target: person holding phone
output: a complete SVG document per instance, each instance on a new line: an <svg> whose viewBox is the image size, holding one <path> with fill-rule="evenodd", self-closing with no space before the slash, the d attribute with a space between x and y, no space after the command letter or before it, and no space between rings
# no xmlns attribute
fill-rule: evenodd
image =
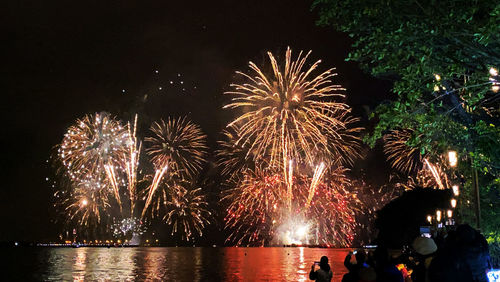
<svg viewBox="0 0 500 282"><path fill-rule="evenodd" d="M366 264L366 254L364 250L362 249L357 249L359 250L354 250L349 252L346 256L344 261L344 265L348 270L349 272L345 274L342 280L343 282L358 281L360 276L360 271L365 268L369 268L369 265ZM356 260L355 264L352 263L351 260L352 255L354 255Z"/></svg>
<svg viewBox="0 0 500 282"><path fill-rule="evenodd" d="M310 280L312 280L320 282L330 282L333 276L333 273L328 262L328 257L324 256L322 256L320 260L320 262L316 262L312 265L310 274L309 275Z"/></svg>

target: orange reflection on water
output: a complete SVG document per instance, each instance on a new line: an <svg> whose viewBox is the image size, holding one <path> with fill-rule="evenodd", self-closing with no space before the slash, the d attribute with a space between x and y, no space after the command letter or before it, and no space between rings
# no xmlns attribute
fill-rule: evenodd
<svg viewBox="0 0 500 282"><path fill-rule="evenodd" d="M40 258L38 268L41 272L36 280L71 281L93 281L97 280L120 281L225 281L259 281L263 280L282 281L307 281L310 268L314 261L319 261L322 255L328 256L334 274L333 281L340 281L346 270L342 263L348 249L287 248L165 248L157 248L68 248L40 249ZM46 251L48 256L43 256Z"/></svg>
<svg viewBox="0 0 500 282"><path fill-rule="evenodd" d="M345 249L325 249L303 248L225 248L224 253L223 266L225 274L224 280L229 281L255 281L262 280L295 281L307 281L310 268L314 261L319 261L321 256L325 255L329 257L330 263L334 273L334 277L333 281L341 281L342 277L346 272L343 262L344 258L348 251Z"/></svg>
<svg viewBox="0 0 500 282"><path fill-rule="evenodd" d="M84 281L85 277L87 262L87 248L80 248L78 249L77 250L76 255L73 260L74 261L73 268L73 281Z"/></svg>

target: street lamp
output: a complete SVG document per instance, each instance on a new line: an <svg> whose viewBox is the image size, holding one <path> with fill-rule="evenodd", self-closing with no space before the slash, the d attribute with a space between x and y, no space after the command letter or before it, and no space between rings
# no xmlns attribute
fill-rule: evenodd
<svg viewBox="0 0 500 282"><path fill-rule="evenodd" d="M451 199L451 205L454 209L455 208L457 203L456 199Z"/></svg>
<svg viewBox="0 0 500 282"><path fill-rule="evenodd" d="M455 167L456 166L458 161L457 156L457 152L455 151L449 151L448 154L448 160L451 167Z"/></svg>

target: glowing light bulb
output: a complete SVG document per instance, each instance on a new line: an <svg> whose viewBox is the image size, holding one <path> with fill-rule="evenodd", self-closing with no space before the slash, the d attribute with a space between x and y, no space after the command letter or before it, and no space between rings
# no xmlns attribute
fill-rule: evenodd
<svg viewBox="0 0 500 282"><path fill-rule="evenodd" d="M451 210L447 210L447 214L448 218L451 218L453 214L453 211Z"/></svg>
<svg viewBox="0 0 500 282"><path fill-rule="evenodd" d="M430 215L427 216L427 221L430 223L432 223L432 216Z"/></svg>
<svg viewBox="0 0 500 282"><path fill-rule="evenodd" d="M449 163L451 167L455 167L456 166L458 161L457 156L457 152L455 151L449 151L448 153L448 157Z"/></svg>
<svg viewBox="0 0 500 282"><path fill-rule="evenodd" d="M455 208L457 203L456 199L451 199L451 205L454 209Z"/></svg>
<svg viewBox="0 0 500 282"><path fill-rule="evenodd" d="M499 75L498 74L498 70L495 68L491 67L489 70L490 75L495 76Z"/></svg>
<svg viewBox="0 0 500 282"><path fill-rule="evenodd" d="M436 219L439 223L441 220L441 218L442 214L440 210L437 210L436 213Z"/></svg>
<svg viewBox="0 0 500 282"><path fill-rule="evenodd" d="M459 189L458 185L453 185L452 188L454 195L457 196L459 195Z"/></svg>

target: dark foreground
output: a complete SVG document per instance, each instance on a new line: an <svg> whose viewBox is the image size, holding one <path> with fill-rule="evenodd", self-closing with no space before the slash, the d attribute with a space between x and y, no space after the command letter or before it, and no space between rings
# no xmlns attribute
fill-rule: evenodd
<svg viewBox="0 0 500 282"><path fill-rule="evenodd" d="M146 248L138 247L136 248L10 248L2 250L3 261L8 261L5 269L7 272L1 275L8 281L12 280L65 281L74 280L78 281L109 280L113 281L148 280L201 281L253 281L260 280L289 281L307 281L311 265L314 261L318 261L322 255L328 256L334 273L334 281L340 281L346 270L342 264L348 249L292 248L169 248L156 247Z"/></svg>

